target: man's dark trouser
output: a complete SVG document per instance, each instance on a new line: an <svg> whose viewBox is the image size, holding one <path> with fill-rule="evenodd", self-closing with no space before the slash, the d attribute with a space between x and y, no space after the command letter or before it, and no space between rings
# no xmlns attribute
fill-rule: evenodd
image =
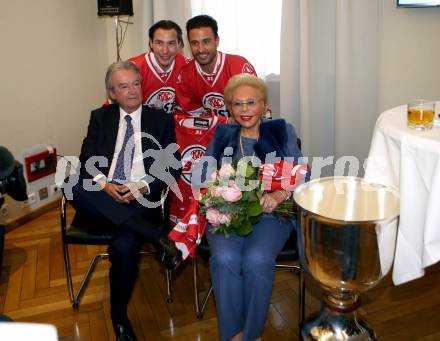
<svg viewBox="0 0 440 341"><path fill-rule="evenodd" d="M87 191L80 185L81 181L73 189L73 205L77 211L81 211L83 216L91 216L91 220L103 228L112 229L114 233L114 238L108 249L111 266L109 273L110 281L110 290L111 312L113 323L123 323L127 317L127 308L138 272L139 251L143 242L150 242L156 245L159 239L165 237L164 232L156 226L160 226L161 214L160 208L154 209L147 209L134 200L129 204L122 204L115 201L106 193L102 191ZM156 222L155 226L151 222Z"/></svg>

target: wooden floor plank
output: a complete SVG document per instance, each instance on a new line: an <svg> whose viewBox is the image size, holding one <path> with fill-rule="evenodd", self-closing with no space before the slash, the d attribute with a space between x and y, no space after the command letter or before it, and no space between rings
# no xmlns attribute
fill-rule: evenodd
<svg viewBox="0 0 440 341"><path fill-rule="evenodd" d="M23 266L23 280L21 294L21 300L30 299L34 297L36 289L36 280L37 262L37 258L38 252L37 248L27 249L27 256L26 261Z"/></svg>
<svg viewBox="0 0 440 341"><path fill-rule="evenodd" d="M0 310L17 321L55 324L61 341L72 341L83 340L100 341L115 340L110 315L108 275L109 264L108 260L99 263L84 294L79 309L75 310L71 307L67 290L60 235L58 210L54 210L7 233L2 274L0 281ZM214 299L210 299L203 319L199 320L195 317L193 299L192 266L190 261L173 274L174 303L166 304L166 286L163 266L153 257L142 257L139 274L129 307L129 315L139 340L218 341L218 335ZM440 263L427 269L424 278L396 287L392 283L389 275L380 284L363 295L363 304L360 311L375 329L380 340L393 341L423 341L440 340ZM286 271L276 271L273 292L263 339L265 341L284 341L297 339L298 303L298 277ZM68 248L71 253L73 280L76 291L94 253L107 251L105 246L77 246ZM306 311L308 315L319 310L322 289L307 275ZM200 288L205 292L211 286L207 265L199 261Z"/></svg>

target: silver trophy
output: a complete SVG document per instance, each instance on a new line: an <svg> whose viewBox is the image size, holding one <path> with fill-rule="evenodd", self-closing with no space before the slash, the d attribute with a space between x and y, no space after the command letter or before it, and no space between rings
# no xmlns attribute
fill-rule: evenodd
<svg viewBox="0 0 440 341"><path fill-rule="evenodd" d="M397 232L397 226L399 211L399 196L393 189L382 185L369 183L360 178L350 177L330 177L313 180L303 184L295 190L294 198L299 207L298 219L300 220L299 243L301 262L304 268L324 289L322 308L318 316L304 325L301 331L302 340L339 341L376 340L376 333L367 323L358 317L357 310L360 305L359 294L376 285L389 271L393 263Z"/></svg>

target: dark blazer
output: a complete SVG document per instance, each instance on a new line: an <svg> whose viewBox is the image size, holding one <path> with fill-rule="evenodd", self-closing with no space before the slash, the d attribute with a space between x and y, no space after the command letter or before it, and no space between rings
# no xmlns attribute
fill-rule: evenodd
<svg viewBox="0 0 440 341"><path fill-rule="evenodd" d="M277 119L273 120L263 120L260 125L260 132L258 142L254 145L255 154L262 163L269 162L273 162L271 157L279 157L282 159L287 157L292 158L295 163L299 163L302 154L297 143L297 138L294 127L282 119ZM192 177L192 184L197 187L204 187L207 177L216 169L220 168L223 162L222 160L225 155L225 151L229 149L233 152L227 154L229 160L231 156L233 161L237 161L240 156L240 150L239 143L241 127L237 124L222 124L217 127L213 138L207 148L204 157L195 164ZM212 156L217 162L215 163L203 161Z"/></svg>
<svg viewBox="0 0 440 341"><path fill-rule="evenodd" d="M80 176L82 179L89 178L93 178L99 174L108 175L114 153L119 125L120 113L119 107L116 103L102 107L91 112L87 135L83 142L80 155L81 167ZM141 118L141 132L150 134L157 140L163 150L170 144L176 142L173 116L166 113L160 110L156 110L143 106ZM161 191L167 185L158 179L151 181L147 181L150 188L150 194L146 197L150 197L153 200L160 196ZM142 138L142 152L151 149L158 150L161 148L157 144L149 138ZM103 163L93 162L94 169L87 171L85 167L87 161L91 157L97 156L102 157L109 161ZM144 161L145 173L149 175L149 170L155 160L151 157L145 157ZM177 180L180 175L181 169L174 169L170 167L168 170L172 176ZM181 157L179 152L175 152L174 156L180 164Z"/></svg>
<svg viewBox="0 0 440 341"><path fill-rule="evenodd" d="M266 159L266 155L275 152L276 157L294 157L296 162L298 162L298 158L302 156L301 152L297 144L297 138L293 126L287 123L283 119L265 120L260 125L260 135L258 141L254 146L256 156L264 163ZM233 151L233 155L237 156L239 149L239 139L241 127L236 124L224 124L217 127L215 134L205 154L213 156L216 160L221 161L225 147L231 147Z"/></svg>

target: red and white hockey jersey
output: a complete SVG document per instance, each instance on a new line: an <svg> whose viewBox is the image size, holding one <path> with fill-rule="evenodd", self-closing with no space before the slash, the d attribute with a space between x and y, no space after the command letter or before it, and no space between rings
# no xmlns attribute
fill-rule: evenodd
<svg viewBox="0 0 440 341"><path fill-rule="evenodd" d="M177 106L176 110L194 116L206 115L213 114L221 116L230 116L226 108L223 95L224 89L229 79L236 74L244 73L248 73L256 75L254 68L246 59L240 56L218 52L216 64L213 73L209 74L203 72L199 64L194 60L190 61L186 66L182 67L176 86L176 100Z"/></svg>
<svg viewBox="0 0 440 341"><path fill-rule="evenodd" d="M157 109L162 109L168 113L173 113L175 105L175 93L176 81L182 67L187 64L190 60L185 57L181 54L177 54L173 62L168 71L164 72L160 66L156 61L153 52L147 52L135 57L128 59L137 65L141 72L142 78L142 88L144 105Z"/></svg>
<svg viewBox="0 0 440 341"><path fill-rule="evenodd" d="M214 135L215 129L218 124L228 122L226 117L211 116L199 117L190 117L184 114L179 115L175 114L175 119L176 141L179 146L179 150L181 154L183 167L181 176L177 182L183 197L183 201L180 201L174 193L170 192L170 217L172 225L175 225L185 214L190 203L190 199L193 195L191 187L191 174L194 162L204 156L207 147Z"/></svg>

